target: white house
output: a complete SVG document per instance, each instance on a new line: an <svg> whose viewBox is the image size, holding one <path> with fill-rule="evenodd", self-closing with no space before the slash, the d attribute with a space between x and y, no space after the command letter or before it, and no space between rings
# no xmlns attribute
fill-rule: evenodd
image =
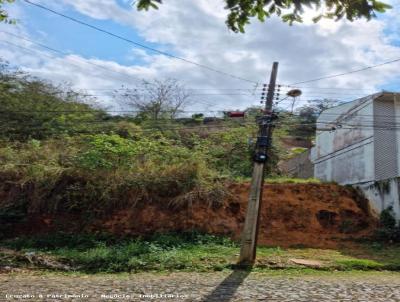
<svg viewBox="0 0 400 302"><path fill-rule="evenodd" d="M391 205L399 219L400 217L400 110L400 93L381 92L347 103L323 111L317 121L317 127L316 146L313 148L311 158L314 164L314 173L315 177L325 181L334 181L343 185L352 185L361 189L371 202L371 207L378 213Z"/></svg>

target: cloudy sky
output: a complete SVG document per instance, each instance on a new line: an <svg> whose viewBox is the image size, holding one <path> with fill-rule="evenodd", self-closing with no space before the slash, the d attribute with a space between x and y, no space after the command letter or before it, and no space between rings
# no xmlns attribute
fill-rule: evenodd
<svg viewBox="0 0 400 302"><path fill-rule="evenodd" d="M32 0L62 13L105 29L134 41L248 80L242 80L217 73L179 60L146 50L83 26L30 5L21 0L8 8L12 16L18 19L17 25L0 24L0 57L33 74L57 83L65 82L96 97L107 105L113 104L108 95L116 88L137 86L141 80L174 78L180 80L191 92L195 110L231 110L259 104L260 87L255 84L266 82L273 61L280 61L278 80L280 85L290 85L323 76L342 73L400 58L400 0L386 0L395 7L390 12L369 22L359 21L352 23L345 21L336 22L324 20L316 25L309 21L299 25L289 26L274 17L263 24L255 20L246 29L246 34L236 34L229 31L224 23L227 13L223 8L223 0L167 0L158 11L138 12L131 4L132 0L62 0L58 1ZM310 99L329 98L347 101L384 89L400 91L400 62L359 73L298 85L304 92L298 104ZM47 46L60 52L52 51L36 43ZM289 88L282 86L281 96Z"/></svg>

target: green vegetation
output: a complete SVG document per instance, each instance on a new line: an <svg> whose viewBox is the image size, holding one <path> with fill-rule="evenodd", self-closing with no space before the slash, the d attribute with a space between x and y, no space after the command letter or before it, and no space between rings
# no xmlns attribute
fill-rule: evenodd
<svg viewBox="0 0 400 302"><path fill-rule="evenodd" d="M282 21L291 24L303 21L303 15L306 10L312 8L318 13L313 17L313 22L318 22L321 18L326 18L338 20L344 18L350 21L364 18L368 20L376 16L377 13L383 13L390 9L390 5L384 2L376 0L369 1L365 0L350 1L346 0L288 0L284 1L280 0L267 1L253 0L220 0L225 2L225 7L229 12L226 23L231 30L235 32L245 32L245 26L249 24L252 18L256 18L262 22L269 18L276 16L280 17ZM158 9L158 5L164 2L161 0L140 0L136 3L138 10ZM14 23L16 20L10 20L7 12L4 8L4 4L8 3L12 3L16 0L0 0L0 22ZM324 7L324 12L320 12L321 5Z"/></svg>
<svg viewBox="0 0 400 302"><path fill-rule="evenodd" d="M278 177L274 178L268 178L264 181L267 183L274 184L280 184L289 183L298 184L317 183L321 183L321 181L317 179L313 178L305 179L296 178L282 177Z"/></svg>
<svg viewBox="0 0 400 302"><path fill-rule="evenodd" d="M323 13L319 12L313 17L314 22L318 22L322 18L328 18L338 20L344 18L351 21L358 19L365 18L368 20L375 17L376 13L382 13L391 8L391 6L381 1L373 0L374 1L362 0L353 1L343 0L288 0L284 1L280 0L267 1L253 0L224 0L226 9L230 11L226 22L231 30L235 32L244 32L245 26L250 23L251 18L257 18L262 22L273 16L278 16L285 22L290 24L303 21L303 15L306 9L314 8L317 12L322 6L325 8ZM153 8L157 9L159 4L163 2L162 0L138 0L137 4L138 10Z"/></svg>
<svg viewBox="0 0 400 302"><path fill-rule="evenodd" d="M134 206L142 202L159 202L174 206L183 206L194 200L206 202L210 204L222 202L225 193L223 187L224 181L235 176L251 176L251 151L247 142L256 127L225 120L222 128L217 127L209 130L198 127L197 115L194 120L195 126L188 127L186 121L174 118L171 107L178 108L186 98L185 94L176 95L174 89L183 89L175 82L156 82L156 87L146 86L151 96L160 86L166 98L156 103L150 102L151 106L145 106L146 98L135 101L135 95L131 95L130 101L134 104L138 103L140 110L136 115L116 116L96 107L93 101L65 87L57 87L10 68L6 63L0 67L0 121L2 128L0 135L0 191L5 192L17 192L0 201L0 216L6 221L14 221L30 211L52 212L65 211L98 213L124 206ZM168 109L169 115L162 114Z"/></svg>
<svg viewBox="0 0 400 302"><path fill-rule="evenodd" d="M8 12L4 9L4 4L9 4L15 2L15 0L0 0L0 22L3 22L11 24L15 23L15 20L9 18Z"/></svg>
<svg viewBox="0 0 400 302"><path fill-rule="evenodd" d="M380 215L380 224L379 228L375 231L375 237L376 241L393 243L394 242L400 243L400 222L396 221L395 214L392 207L388 207L388 208L382 211Z"/></svg>
<svg viewBox="0 0 400 302"><path fill-rule="evenodd" d="M136 113L128 115L114 115L96 106L96 101L62 86L58 87L14 69L4 62L0 67L0 121L2 128L0 135L0 192L8 192L0 202L0 216L6 223L0 227L0 234L5 231L6 225L24 217L29 212L86 212L94 215L122 207L136 206L144 202L157 202L176 207L186 206L194 201L205 202L211 205L221 203L225 195L224 183L229 180L250 178L252 171L252 147L249 141L256 136L257 128L254 122L259 109L251 108L247 121L234 121L226 117L208 126L199 124L199 119L205 116L197 114L190 118L175 118L188 98L187 91L176 81L158 81L150 84L145 82L141 90L149 93L139 96L128 89L115 97L124 100L124 105ZM281 145L279 138L288 134L291 128L289 124L297 123L305 117L287 117L284 112L282 119L286 121L279 124L270 157L268 175L274 179L280 176L275 164L286 154ZM309 181L282 179L273 181L306 182ZM162 96L154 96L160 89Z"/></svg>
<svg viewBox="0 0 400 302"><path fill-rule="evenodd" d="M27 261L23 261L21 255L35 254L69 266L75 271L88 273L111 272L176 271L217 271L234 268L239 252L239 246L227 238L195 233L181 234L159 234L146 238L129 239L102 235L80 235L58 234L42 237L21 238L0 242L0 263L23 267L27 265ZM321 264L310 269L331 271L338 270L348 271L355 270L400 270L400 246L379 247L368 245L362 245L356 248L350 249L328 250L304 248L259 247L258 251L257 262L254 268L255 271L281 270L308 271L310 267L296 264L294 259L303 259L317 261ZM12 249L19 255L12 260L3 252L3 248Z"/></svg>
<svg viewBox="0 0 400 302"><path fill-rule="evenodd" d="M156 235L150 238L134 239L118 239L106 236L95 237L87 235L80 236L61 234L39 238L22 238L6 242L3 245L17 250L42 252L59 258L63 262L78 267L81 272L115 272L148 271L180 270L197 271L220 270L229 267L237 249L236 244L228 239L209 235L202 235L195 233L179 235L171 234Z"/></svg>
<svg viewBox="0 0 400 302"><path fill-rule="evenodd" d="M32 213L67 213L86 217L88 221L110 212L152 203L171 208L187 207L196 202L218 207L226 198L226 182L250 178L252 170L252 147L249 141L256 136L257 128L254 120L258 111L253 107L246 121L235 121L223 116L208 125L198 114L190 118L176 118L173 104L182 102L172 93L170 98L145 106L146 97L136 101L134 93L129 97L133 108L141 108L132 115L114 115L100 108L91 100L65 87L57 87L4 66L0 70L0 120L3 130L0 134L0 220L0 236L8 233L18 221L22 221ZM1 242L0 265L18 263L25 265L33 260L26 261L26 252L60 263L82 272L167 271L179 270L198 271L232 269L239 252L237 244L227 239L199 234L171 235L156 235L150 238L116 238L105 236L56 234L43 237L22 238ZM267 183L319 183L314 179L307 180L287 178L276 169L276 163L287 155L280 141L283 137L291 136L301 122L309 124L315 122L315 112L308 116L294 116L282 111L270 157ZM276 268L280 266L271 264L277 257L284 268L297 270L302 268L290 262L290 257L299 257L304 250L269 248L261 248L257 269ZM341 257L342 262L328 261L327 269L360 266L353 257ZM311 140L315 129L311 127L301 134ZM175 86L174 82L160 82L164 90ZM39 260L39 267L48 262ZM12 248L11 252L3 248Z"/></svg>

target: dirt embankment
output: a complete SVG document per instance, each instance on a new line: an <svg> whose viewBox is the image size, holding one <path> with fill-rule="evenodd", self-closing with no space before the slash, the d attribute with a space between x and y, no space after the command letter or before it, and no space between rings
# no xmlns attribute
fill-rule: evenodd
<svg viewBox="0 0 400 302"><path fill-rule="evenodd" d="M330 184L272 184L264 186L264 201L262 205L259 238L260 244L269 245L278 245L284 247L299 245L314 247L334 247L345 240L349 239L366 237L372 233L376 225L376 219L370 214L367 201L361 197L352 189ZM233 184L229 186L230 196L225 200L224 204L216 207L209 207L204 204L195 202L187 208L173 209L159 203L151 203L132 208L114 211L106 214L99 218L90 218L77 214L30 214L25 221L15 226L14 231L18 234L28 234L58 231L70 231L109 232L119 235L143 235L158 232L199 230L215 234L224 234L238 240L243 226L248 197L249 184Z"/></svg>

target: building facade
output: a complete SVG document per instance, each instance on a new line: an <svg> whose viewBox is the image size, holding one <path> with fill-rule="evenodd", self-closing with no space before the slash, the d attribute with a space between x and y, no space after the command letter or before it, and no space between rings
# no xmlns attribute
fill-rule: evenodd
<svg viewBox="0 0 400 302"><path fill-rule="evenodd" d="M333 181L343 185L351 185L361 189L371 202L371 208L378 213L391 206L400 219L400 106L400 93L382 92L331 108L322 112L317 122L316 146L312 149L311 158L314 165L314 177L326 181Z"/></svg>

